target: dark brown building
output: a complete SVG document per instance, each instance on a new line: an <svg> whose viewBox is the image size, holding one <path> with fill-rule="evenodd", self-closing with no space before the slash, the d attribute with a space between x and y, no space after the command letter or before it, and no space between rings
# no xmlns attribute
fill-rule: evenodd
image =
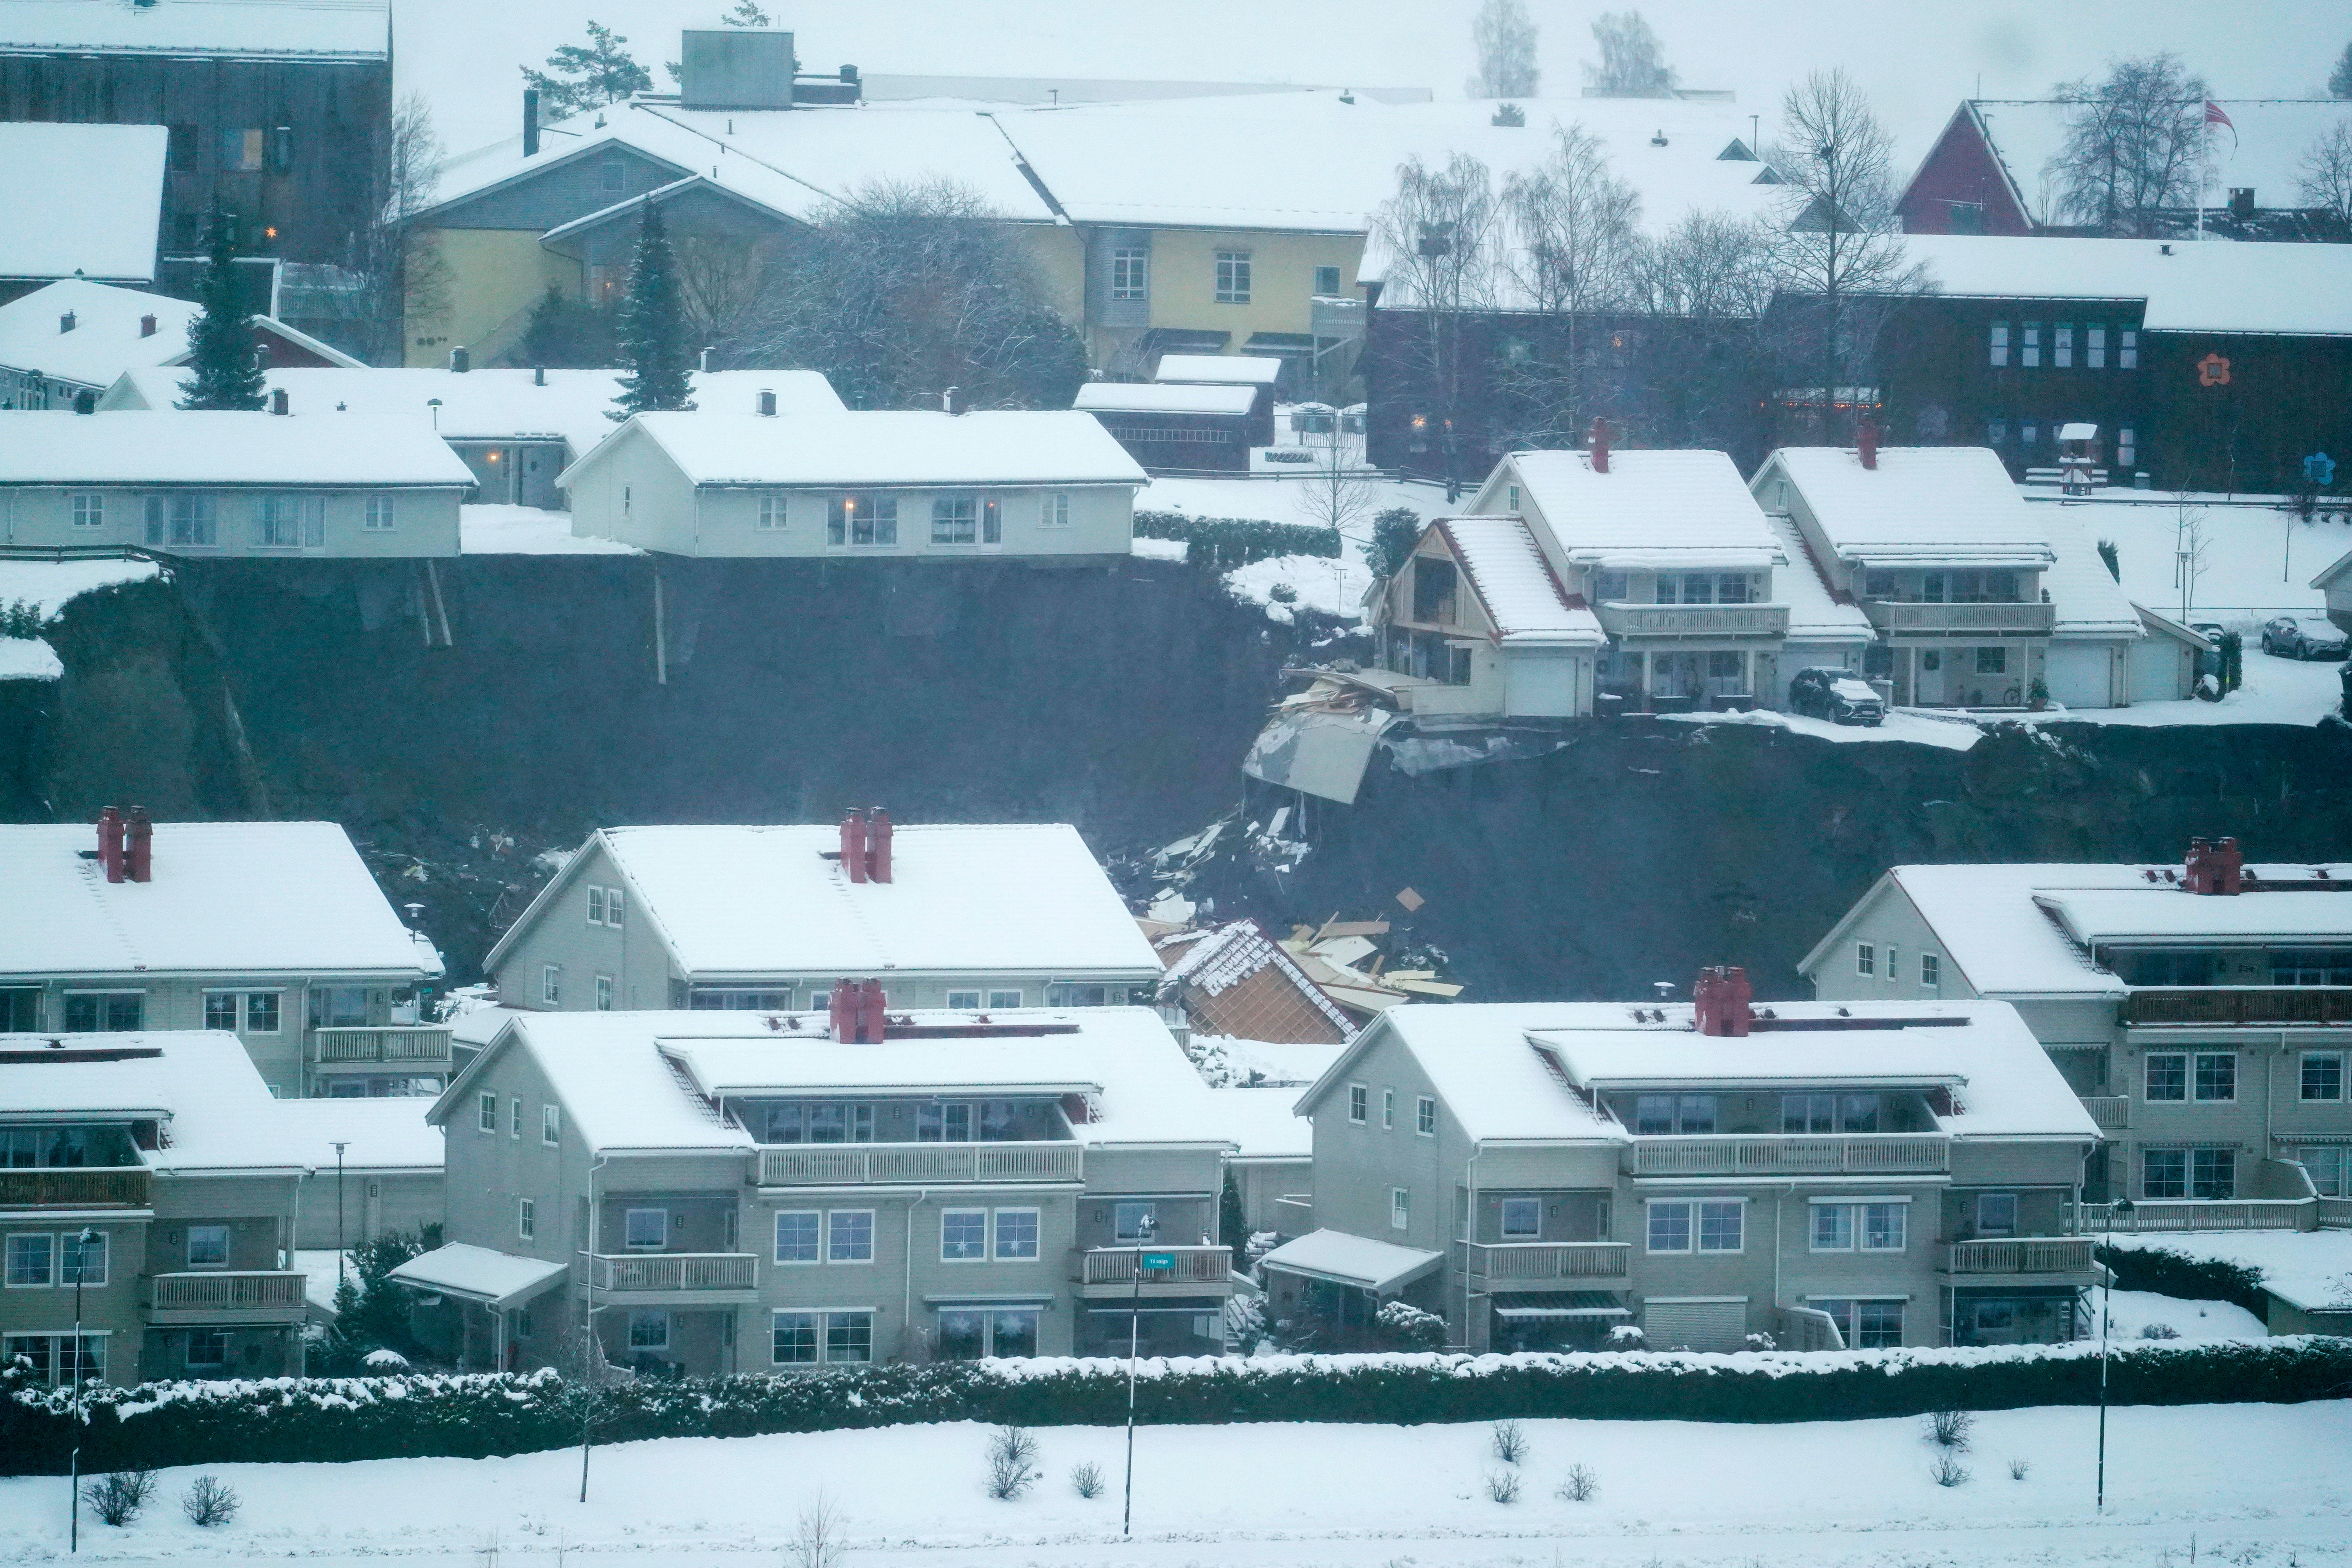
<svg viewBox="0 0 2352 1568"><path fill-rule="evenodd" d="M166 258L194 255L205 246L205 214L215 209L236 217L237 246L249 256L313 263L337 262L382 195L380 178L391 117L392 64L389 0L34 0L0 8L0 121L155 124L169 128L161 242Z"/></svg>

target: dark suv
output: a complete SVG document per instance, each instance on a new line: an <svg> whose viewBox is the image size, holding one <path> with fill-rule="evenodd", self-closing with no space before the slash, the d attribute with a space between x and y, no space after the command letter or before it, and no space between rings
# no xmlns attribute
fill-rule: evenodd
<svg viewBox="0 0 2352 1568"><path fill-rule="evenodd" d="M2341 660L2347 656L2347 635L2325 618L2281 616L2265 623L2260 641L2263 653L2290 658Z"/></svg>
<svg viewBox="0 0 2352 1568"><path fill-rule="evenodd" d="M1790 684L1790 708L1796 712L1849 725L1877 726L1883 721L1886 707L1875 689L1847 669L1832 667L1810 667L1799 670Z"/></svg>

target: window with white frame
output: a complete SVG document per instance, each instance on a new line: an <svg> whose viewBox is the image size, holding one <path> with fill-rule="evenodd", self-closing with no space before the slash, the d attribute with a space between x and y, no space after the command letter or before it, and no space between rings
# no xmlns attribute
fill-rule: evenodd
<svg viewBox="0 0 2352 1568"><path fill-rule="evenodd" d="M1895 944L1887 944L1884 953L1884 968L1886 980L1890 983L1898 983L1900 978L1900 950Z"/></svg>
<svg viewBox="0 0 2352 1568"><path fill-rule="evenodd" d="M1151 1240L1157 1230L1156 1204L1146 1201L1121 1201L1113 1205L1114 1238L1119 1242L1140 1243Z"/></svg>
<svg viewBox="0 0 2352 1568"><path fill-rule="evenodd" d="M871 1210L831 1210L826 1215L826 1261L830 1263L864 1263L872 1261L874 1255L875 1212Z"/></svg>
<svg viewBox="0 0 2352 1568"><path fill-rule="evenodd" d="M630 1207L624 1212L624 1246L632 1249L660 1249L667 1245L669 1215L664 1207Z"/></svg>
<svg viewBox="0 0 2352 1568"><path fill-rule="evenodd" d="M1811 1206L1811 1250L1817 1252L1847 1251L1898 1252L1906 1249L1907 1205L1898 1201L1816 1202Z"/></svg>
<svg viewBox="0 0 2352 1568"><path fill-rule="evenodd" d="M2342 1101L2345 1098L2345 1075L2346 1053L2340 1051L2304 1052L2300 1061L2300 1099L2305 1101Z"/></svg>
<svg viewBox="0 0 2352 1568"><path fill-rule="evenodd" d="M772 1363L778 1365L819 1365L824 1335L824 1313L779 1310L773 1313L772 1320Z"/></svg>
<svg viewBox="0 0 2352 1568"><path fill-rule="evenodd" d="M1902 1345L1904 1300L1885 1299L1834 1299L1811 1298L1806 1304L1827 1314L1837 1324L1848 1349L1894 1348Z"/></svg>
<svg viewBox="0 0 2352 1568"><path fill-rule="evenodd" d="M770 492L760 495L756 528L764 531L780 531L786 530L788 514L787 495L782 492Z"/></svg>
<svg viewBox="0 0 2352 1568"><path fill-rule="evenodd" d="M1215 254L1215 302L1244 305L1252 301L1252 257L1250 251L1221 250Z"/></svg>
<svg viewBox="0 0 2352 1568"><path fill-rule="evenodd" d="M1143 247L1117 247L1112 251L1109 292L1113 300L1142 300L1148 297L1149 277L1149 252Z"/></svg>
<svg viewBox="0 0 2352 1568"><path fill-rule="evenodd" d="M825 1323L824 1361L831 1364L869 1363L873 1358L873 1314L869 1311L827 1312Z"/></svg>
<svg viewBox="0 0 2352 1568"><path fill-rule="evenodd" d="M1820 1092L1785 1093L1781 1098L1783 1133L1816 1134L1830 1133L1866 1133L1879 1131L1883 1107L1881 1097L1874 1092Z"/></svg>
<svg viewBox="0 0 2352 1568"><path fill-rule="evenodd" d="M519 1238L526 1241L534 1240L536 1225L536 1200L530 1197L520 1197L518 1201L517 1220Z"/></svg>
<svg viewBox="0 0 2352 1568"><path fill-rule="evenodd" d="M820 1261L822 1215L819 1211L779 1210L774 1216L774 1261L780 1264L814 1264Z"/></svg>
<svg viewBox="0 0 2352 1568"><path fill-rule="evenodd" d="M1641 1136L1699 1135L1713 1134L1717 1129L1717 1100L1713 1095L1644 1094L1635 1097L1634 1131Z"/></svg>
<svg viewBox="0 0 2352 1568"><path fill-rule="evenodd" d="M2014 1193L1981 1193L1976 1195L1974 1206L1974 1228L1978 1237L2001 1238L2016 1236L2018 1217L2018 1197Z"/></svg>
<svg viewBox="0 0 2352 1568"><path fill-rule="evenodd" d="M2231 1102L2236 1099L2237 1060L2233 1053L2200 1053L2195 1056L2192 1088L2194 1099L2199 1102Z"/></svg>
<svg viewBox="0 0 2352 1568"><path fill-rule="evenodd" d="M2302 1164L2312 1180L2315 1192L2321 1197L2342 1197L2352 1194L2352 1146L2318 1144L2315 1145L2292 1145L2283 1148L2282 1157Z"/></svg>
<svg viewBox="0 0 2352 1568"><path fill-rule="evenodd" d="M609 974L600 973L593 976L593 994L595 1009L601 1011L612 1011L614 990L614 977Z"/></svg>
<svg viewBox="0 0 2352 1568"><path fill-rule="evenodd" d="M136 1032L143 1026L143 993L136 991L111 991L108 992L66 992L64 998L64 1032L70 1033L115 1032Z"/></svg>
<svg viewBox="0 0 2352 1568"><path fill-rule="evenodd" d="M5 1286L10 1289L46 1288L56 1284L56 1237L51 1233L12 1233L5 1237Z"/></svg>
<svg viewBox="0 0 2352 1568"><path fill-rule="evenodd" d="M670 1313L658 1310L636 1310L629 1314L627 1331L628 1347L633 1351L649 1352L668 1349L670 1342Z"/></svg>
<svg viewBox="0 0 2352 1568"><path fill-rule="evenodd" d="M1874 974L1876 964L1876 953L1874 944L1868 942L1857 942L1855 952L1855 971L1858 975L1870 976Z"/></svg>
<svg viewBox="0 0 2352 1568"><path fill-rule="evenodd" d="M991 1011L1019 1009L1023 1006L1023 993L1020 989L1000 988L988 991L987 1005Z"/></svg>
<svg viewBox="0 0 2352 1568"><path fill-rule="evenodd" d="M368 496L364 502L362 527L367 531L389 531L394 530L396 514L394 496L387 494Z"/></svg>
<svg viewBox="0 0 2352 1568"><path fill-rule="evenodd" d="M1936 989L1940 987L1940 955L1931 952L1924 952L1919 955L1919 976L1921 986L1929 989Z"/></svg>
<svg viewBox="0 0 2352 1568"><path fill-rule="evenodd" d="M231 1264L231 1227L225 1224L189 1225L186 1233L186 1263L189 1269L226 1269Z"/></svg>
<svg viewBox="0 0 2352 1568"><path fill-rule="evenodd" d="M204 1000L205 1028L233 1033L237 1028L238 1014L238 994L232 992L214 992L205 994Z"/></svg>
<svg viewBox="0 0 2352 1568"><path fill-rule="evenodd" d="M975 498L965 496L938 496L931 502L930 543L940 546L971 545L978 542L978 510Z"/></svg>
<svg viewBox="0 0 2352 1568"><path fill-rule="evenodd" d="M940 1257L943 1261L979 1261L986 1258L988 1248L988 1211L984 1209L946 1209L941 1211L941 1236Z"/></svg>
<svg viewBox="0 0 2352 1568"><path fill-rule="evenodd" d="M827 543L834 546L862 547L895 547L898 542L898 499L889 493L855 493L833 496L828 500Z"/></svg>
<svg viewBox="0 0 2352 1568"><path fill-rule="evenodd" d="M1036 1208L1001 1208L994 1211L992 1218L994 1229L992 1254L997 1261L1029 1261L1037 1259L1040 1254L1041 1214Z"/></svg>
<svg viewBox="0 0 2352 1568"><path fill-rule="evenodd" d="M1036 1354L1041 1308L1028 1306L1008 1307L944 1306L940 1308L936 1352L941 1360L966 1360L985 1357L1024 1357Z"/></svg>
<svg viewBox="0 0 2352 1568"><path fill-rule="evenodd" d="M1046 492L1040 497L1040 527L1051 529L1066 528L1070 522L1070 495L1066 492Z"/></svg>
<svg viewBox="0 0 2352 1568"><path fill-rule="evenodd" d="M100 530L104 524L104 511L103 498L100 493L89 492L74 494L71 502L72 527L80 530Z"/></svg>
<svg viewBox="0 0 2352 1568"><path fill-rule="evenodd" d="M1347 1087L1348 1119L1352 1123L1360 1125L1367 1122L1369 1109L1369 1086L1360 1083L1350 1083Z"/></svg>
<svg viewBox="0 0 2352 1568"><path fill-rule="evenodd" d="M109 1246L107 1233L93 1229L65 1231L58 1236L59 1259L58 1283L62 1286L104 1287L109 1281Z"/></svg>
<svg viewBox="0 0 2352 1568"><path fill-rule="evenodd" d="M554 1102L544 1102L541 1108L541 1138L543 1145L557 1146L561 1142L561 1107Z"/></svg>
<svg viewBox="0 0 2352 1568"><path fill-rule="evenodd" d="M1541 1235L1542 1200L1532 1197L1506 1197L1500 1203L1500 1233L1506 1240L1536 1238Z"/></svg>
<svg viewBox="0 0 2352 1568"><path fill-rule="evenodd" d="M560 964L549 963L542 966L542 983L541 998L544 1005L553 1006L560 1004L562 992L561 981L562 968Z"/></svg>
<svg viewBox="0 0 2352 1568"><path fill-rule="evenodd" d="M951 1011L978 1011L982 1005L982 992L977 989L959 989L948 991L945 994L945 1006Z"/></svg>
<svg viewBox="0 0 2352 1568"><path fill-rule="evenodd" d="M1383 1088L1381 1098L1381 1124L1384 1130L1392 1130L1395 1122L1396 1091L1391 1088Z"/></svg>
<svg viewBox="0 0 2352 1568"><path fill-rule="evenodd" d="M974 1121L970 1102L950 1101L919 1104L917 1108L918 1142L972 1142Z"/></svg>
<svg viewBox="0 0 2352 1568"><path fill-rule="evenodd" d="M2191 1199L2202 1201L2224 1201L2234 1197L2235 1149L2229 1148L2150 1148L2141 1150L2142 1196L2150 1200Z"/></svg>
<svg viewBox="0 0 2352 1568"><path fill-rule="evenodd" d="M2225 1103L2235 1100L2236 1065L2234 1052L2150 1052L2144 1060L2144 1099L2153 1102L2187 1102Z"/></svg>
<svg viewBox="0 0 2352 1568"><path fill-rule="evenodd" d="M104 1379L106 1339L102 1334L85 1333L78 1341L72 1333L9 1334L0 1338L0 1362L13 1363L20 1358L27 1364L31 1380L41 1385L69 1385L87 1379Z"/></svg>
<svg viewBox="0 0 2352 1568"><path fill-rule="evenodd" d="M765 1116L766 1142L784 1144L870 1142L874 1141L875 1107L867 1102L816 1101L770 1104Z"/></svg>
<svg viewBox="0 0 2352 1568"><path fill-rule="evenodd" d="M263 493L253 498L254 542L257 547L290 549L324 546L323 497L289 493Z"/></svg>
<svg viewBox="0 0 2352 1568"><path fill-rule="evenodd" d="M1647 1208L1647 1250L1653 1253L1738 1253L1743 1249L1744 1205L1735 1200L1652 1200Z"/></svg>
<svg viewBox="0 0 2352 1568"><path fill-rule="evenodd" d="M218 543L216 497L208 492L186 491L145 497L145 534L148 544L209 548Z"/></svg>
<svg viewBox="0 0 2352 1568"><path fill-rule="evenodd" d="M604 925L604 891L602 886L591 884L586 889L586 912L587 923L597 926Z"/></svg>
<svg viewBox="0 0 2352 1568"><path fill-rule="evenodd" d="M478 1099L478 1127L480 1131L495 1135L499 1127L499 1095L494 1092L482 1092Z"/></svg>
<svg viewBox="0 0 2352 1568"><path fill-rule="evenodd" d="M1391 1189L1391 1224L1392 1229L1405 1230L1410 1228L1411 1217L1411 1196L1409 1189L1395 1187Z"/></svg>
<svg viewBox="0 0 2352 1568"><path fill-rule="evenodd" d="M1436 1101L1433 1097L1424 1095L1417 1098L1416 1106L1416 1132L1423 1136L1434 1136L1436 1129Z"/></svg>

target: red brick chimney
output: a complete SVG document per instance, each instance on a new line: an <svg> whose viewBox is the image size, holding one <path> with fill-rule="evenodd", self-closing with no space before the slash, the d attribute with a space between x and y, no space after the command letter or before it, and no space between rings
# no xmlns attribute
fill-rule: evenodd
<svg viewBox="0 0 2352 1568"><path fill-rule="evenodd" d="M110 805L102 809L97 822L99 858L108 883L121 883L125 879L124 828L121 814L116 807Z"/></svg>
<svg viewBox="0 0 2352 1568"><path fill-rule="evenodd" d="M887 1035L887 998L880 981L843 979L831 990L829 1010L832 1038L842 1043L880 1043Z"/></svg>
<svg viewBox="0 0 2352 1568"><path fill-rule="evenodd" d="M1749 1033L1752 1017L1752 988L1741 966L1715 966L1700 970L1694 989L1695 1015L1697 1029L1703 1036L1743 1037Z"/></svg>
<svg viewBox="0 0 2352 1568"><path fill-rule="evenodd" d="M1610 450L1608 427L1605 418L1596 416L1591 423L1589 439L1589 451L1591 468L1596 473L1605 474L1609 472Z"/></svg>
<svg viewBox="0 0 2352 1568"><path fill-rule="evenodd" d="M1873 470L1876 469L1880 437L1875 422L1866 418L1859 424L1857 430L1857 451L1861 465L1864 469Z"/></svg>
<svg viewBox="0 0 2352 1568"><path fill-rule="evenodd" d="M870 880L879 883L892 882L892 854L893 826L886 809L876 806L870 813L868 818L868 875Z"/></svg>
<svg viewBox="0 0 2352 1568"><path fill-rule="evenodd" d="M840 861L851 883L863 883L867 880L867 846L866 825L863 815L854 810L845 816L841 826Z"/></svg>
<svg viewBox="0 0 2352 1568"><path fill-rule="evenodd" d="M2242 891L2243 863L2242 848L2234 837L2211 840L2192 837L2185 861L2183 885L2190 892L2207 895L2237 895Z"/></svg>
<svg viewBox="0 0 2352 1568"><path fill-rule="evenodd" d="M129 815L127 835L127 868L130 881L146 883L152 880L152 825L145 807L134 805Z"/></svg>

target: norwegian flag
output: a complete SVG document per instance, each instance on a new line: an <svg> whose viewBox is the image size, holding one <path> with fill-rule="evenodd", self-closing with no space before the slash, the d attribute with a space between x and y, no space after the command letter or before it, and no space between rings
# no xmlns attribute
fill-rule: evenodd
<svg viewBox="0 0 2352 1568"><path fill-rule="evenodd" d="M2221 105L2208 99L2204 103L2203 122L2209 126L2219 124L2231 130L2234 143L2237 136L2234 124Z"/></svg>

